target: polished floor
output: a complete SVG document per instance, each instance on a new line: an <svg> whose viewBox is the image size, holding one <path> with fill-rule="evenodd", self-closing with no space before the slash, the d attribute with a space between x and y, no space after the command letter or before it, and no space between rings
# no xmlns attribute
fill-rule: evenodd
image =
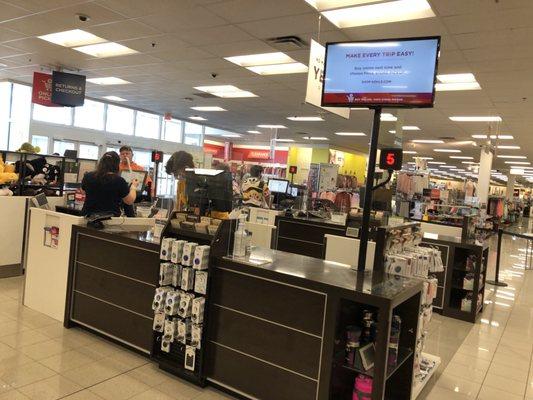
<svg viewBox="0 0 533 400"><path fill-rule="evenodd" d="M62 399L77 400L121 400L125 399L144 400L203 400L230 399L230 397L211 388L200 389L158 370L156 366L145 358L79 329L66 330L56 321L21 305L23 278L0 279L0 400L21 400L25 399L44 400ZM505 235L503 245L501 278L510 285L504 288L487 287L485 310L476 325L435 315L430 327L426 351L442 357L442 366L418 399L439 400L471 399L492 400L533 399L533 370L532 357L533 335L533 272L522 269L526 245L524 241ZM491 241L488 277L492 278L494 273L496 242L495 236ZM531 225L527 219L525 225L514 229L518 232L531 232Z"/></svg>

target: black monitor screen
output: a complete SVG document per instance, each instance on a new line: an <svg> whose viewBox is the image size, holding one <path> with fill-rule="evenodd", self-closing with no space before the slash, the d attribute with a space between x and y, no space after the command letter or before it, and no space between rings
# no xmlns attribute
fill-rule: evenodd
<svg viewBox="0 0 533 400"><path fill-rule="evenodd" d="M233 193L232 176L230 172L223 172L216 175L203 175L197 174L191 171L186 173L186 193L189 205L196 206L200 206L205 203L210 204L210 209L217 211L228 212L232 210Z"/></svg>

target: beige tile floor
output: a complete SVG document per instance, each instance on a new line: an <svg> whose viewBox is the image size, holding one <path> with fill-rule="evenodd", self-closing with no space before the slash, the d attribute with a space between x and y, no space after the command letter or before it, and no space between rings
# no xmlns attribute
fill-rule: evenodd
<svg viewBox="0 0 533 400"><path fill-rule="evenodd" d="M211 388L201 389L158 370L157 366L145 358L80 329L65 330L60 323L20 304L23 279L19 278L0 279L0 400L50 400L57 399L80 400L172 400L211 400L232 398ZM487 286L485 311L476 325L435 315L431 324L426 351L442 358L442 366L418 399L438 400L473 399L487 400L499 399L533 399L533 370L532 365L533 327L533 271L524 271L519 264L526 248L523 241L505 237L501 275L510 287L495 289ZM492 238L489 277L493 276L496 240Z"/></svg>

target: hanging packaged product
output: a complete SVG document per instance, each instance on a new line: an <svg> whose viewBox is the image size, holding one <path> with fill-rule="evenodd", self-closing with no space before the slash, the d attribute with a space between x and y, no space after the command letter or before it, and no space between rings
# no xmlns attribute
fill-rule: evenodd
<svg viewBox="0 0 533 400"><path fill-rule="evenodd" d="M180 304L178 312L179 317L184 318L190 317L191 315L192 307L192 303L194 298L194 294L190 293L182 293L180 297Z"/></svg>
<svg viewBox="0 0 533 400"><path fill-rule="evenodd" d="M183 240L175 240L172 242L171 255L171 262L176 264L180 263L182 259L184 246L187 241Z"/></svg>
<svg viewBox="0 0 533 400"><path fill-rule="evenodd" d="M159 332L163 332L164 330L165 318L165 314L160 312L158 312L154 314L153 328L154 331Z"/></svg>
<svg viewBox="0 0 533 400"><path fill-rule="evenodd" d="M185 344L190 340L191 334L191 329L192 325L190 321L190 319L183 319L185 320L180 320L176 321L176 341L180 343Z"/></svg>
<svg viewBox="0 0 533 400"><path fill-rule="evenodd" d="M179 309L180 301L180 293L177 291L171 291L167 293L165 303L165 314L169 316L172 316L177 315Z"/></svg>
<svg viewBox="0 0 533 400"><path fill-rule="evenodd" d="M171 259L172 245L175 239L171 238L163 238L161 241L161 245L160 258L161 260L170 261Z"/></svg>
<svg viewBox="0 0 533 400"><path fill-rule="evenodd" d="M173 264L172 277L172 286L176 287L177 288L181 286L182 266L178 264Z"/></svg>
<svg viewBox="0 0 533 400"><path fill-rule="evenodd" d="M192 267L193 263L194 256L195 250L198 245L197 243L192 242L188 242L184 245L182 258L180 263L184 266Z"/></svg>
<svg viewBox="0 0 533 400"><path fill-rule="evenodd" d="M203 297L197 297L192 300L191 317L191 321L195 324L199 324L203 323L204 317L205 302L205 298Z"/></svg>
<svg viewBox="0 0 533 400"><path fill-rule="evenodd" d="M180 286L183 291L190 291L194 289L194 283L195 271L191 268L186 267L181 269L181 282Z"/></svg>
<svg viewBox="0 0 533 400"><path fill-rule="evenodd" d="M205 295L207 292L207 288L208 272L206 271L195 271L194 286L194 292L196 293Z"/></svg>
<svg viewBox="0 0 533 400"><path fill-rule="evenodd" d="M191 346L200 349L201 347L202 329L202 325L194 324L193 324L191 328Z"/></svg>
<svg viewBox="0 0 533 400"><path fill-rule="evenodd" d="M196 350L194 347L190 346L186 346L184 364L185 369L193 371L195 370L195 366Z"/></svg>
<svg viewBox="0 0 533 400"><path fill-rule="evenodd" d="M152 305L152 309L156 312L164 312L164 307L167 293L172 289L169 287L158 287L160 288L156 288Z"/></svg>
<svg viewBox="0 0 533 400"><path fill-rule="evenodd" d="M205 245L203 246L197 246L195 250L194 255L193 268L196 270L204 270L208 269L210 246Z"/></svg>
<svg viewBox="0 0 533 400"><path fill-rule="evenodd" d="M162 286L168 285L172 284L173 270L174 268L172 263L168 262L165 262L160 264L159 280L159 285Z"/></svg>

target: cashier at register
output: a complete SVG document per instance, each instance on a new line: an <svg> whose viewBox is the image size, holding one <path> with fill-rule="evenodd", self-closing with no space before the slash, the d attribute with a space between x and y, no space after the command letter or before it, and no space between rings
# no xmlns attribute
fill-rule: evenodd
<svg viewBox="0 0 533 400"><path fill-rule="evenodd" d="M116 152L111 151L104 154L98 163L95 171L86 173L82 181L82 189L85 191L86 197L82 212L87 216L97 213L111 213L117 217L121 215L121 204L132 205L136 198L136 194L139 183L137 180L133 179L130 186L119 174L120 157Z"/></svg>

